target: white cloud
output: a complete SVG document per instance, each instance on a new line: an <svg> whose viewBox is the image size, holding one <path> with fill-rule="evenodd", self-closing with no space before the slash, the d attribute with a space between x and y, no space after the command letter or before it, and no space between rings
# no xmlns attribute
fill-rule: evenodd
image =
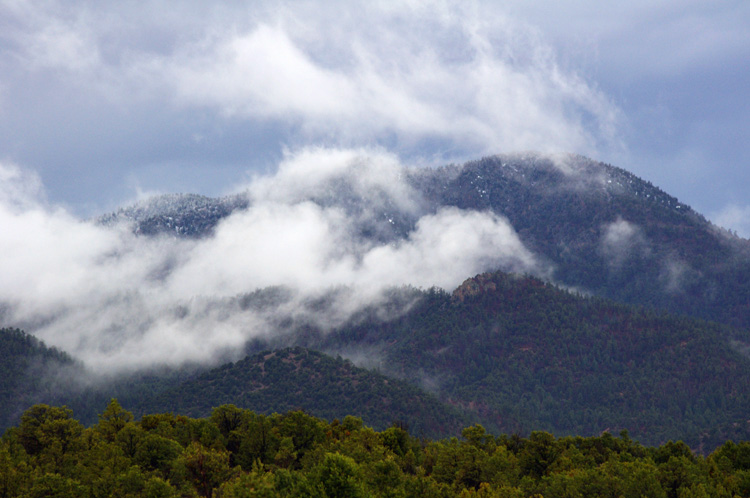
<svg viewBox="0 0 750 498"><path fill-rule="evenodd" d="M615 268L619 268L632 256L642 254L648 254L650 250L647 239L639 226L621 218L607 224L602 227L601 246L602 253L609 259L609 264Z"/></svg>
<svg viewBox="0 0 750 498"><path fill-rule="evenodd" d="M468 276L495 268L539 274L546 271L523 245L507 221L491 213L465 212L451 207L428 213L405 181L404 168L392 155L381 151L312 149L288 156L274 175L256 178L249 186L250 207L223 220L212 237L191 241L162 237L136 237L124 227L103 227L76 219L63 210L46 206L37 200L38 188L26 188L24 182L6 183L0 202L0 253L0 301L6 308L4 323L20 326L49 343L70 352L94 368L103 367L113 371L162 363L207 362L230 352L241 353L241 346L252 337L285 332L275 325L280 315L310 320L325 327L334 326L365 305L378 305L386 288L405 285L455 287ZM374 220L385 211L413 220L413 227L406 237L381 241L360 236L361 224ZM275 285L289 289L289 297L268 310L243 307L236 297ZM331 305L321 313L305 303L328 295ZM24 178L19 167L0 168L0 178Z"/></svg>
<svg viewBox="0 0 750 498"><path fill-rule="evenodd" d="M251 32L224 40L207 53L187 54L174 61L166 61L172 74L180 98L192 103L216 105L229 115L278 118L288 114L314 118L346 117L348 104L354 100L355 93L349 81L340 75L318 66L279 29L261 25Z"/></svg>
<svg viewBox="0 0 750 498"><path fill-rule="evenodd" d="M305 10L304 26L297 18L281 13L275 23L262 22L239 32L229 29L225 35L214 36L167 58L148 60L176 89L178 98L183 104L213 107L230 116L251 119L265 118L298 123L309 138L335 138L346 142L379 139L396 134L401 144L432 137L450 142L453 146L482 152L521 149L594 151L600 143L614 141L618 110L607 98L576 75L559 68L553 51L532 29L511 22L496 12L447 5L437 14L421 7L396 14L388 8L352 8L333 21L339 24L329 29L330 13Z"/></svg>
<svg viewBox="0 0 750 498"><path fill-rule="evenodd" d="M345 2L326 4L312 2L262 3L251 9L229 2L211 8L192 3L168 10L151 3L135 8L126 5L113 9L83 3L72 9L53 3L32 7L25 3L14 4L6 21L17 28L2 35L8 49L0 55L0 65L17 70L19 60L25 71L8 72L27 79L40 70L61 69L63 74L52 75L42 84L62 86L89 103L95 95L116 104L124 120L138 116L131 109L145 107L164 112L205 112L220 128L241 122L282 124L290 133L284 139L296 146L321 143L347 147L381 144L418 156L427 144L440 143L439 149L448 157L516 150L565 151L594 154L599 147L619 146L616 130L620 112L610 100L582 77L559 66L553 49L534 28L504 15L497 7L479 3L431 1L404 5L388 2ZM19 80L7 79L17 94Z"/></svg>
<svg viewBox="0 0 750 498"><path fill-rule="evenodd" d="M503 268L508 271L535 273L541 270L532 254L525 248L513 229L506 220L490 213L466 212L453 208L444 208L434 215L425 216L419 220L416 229L405 242L392 246L381 246L374 248L365 255L362 262L364 282L370 285L384 283L392 285L412 284L423 287L437 286L451 290L467 277L491 269Z"/></svg>

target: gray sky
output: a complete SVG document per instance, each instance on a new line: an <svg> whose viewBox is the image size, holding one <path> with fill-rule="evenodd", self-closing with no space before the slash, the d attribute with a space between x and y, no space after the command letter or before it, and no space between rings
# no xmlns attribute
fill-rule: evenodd
<svg viewBox="0 0 750 498"><path fill-rule="evenodd" d="M750 3L744 0L710 2L682 0L606 3L593 1L411 2L75 2L0 0L0 163L37 175L48 202L82 217L98 213L153 192L193 192L217 196L247 184L253 174L274 172L287 155L312 147L394 153L404 164L437 165L495 153L531 150L577 152L633 171L721 224L750 236L750 97Z"/></svg>

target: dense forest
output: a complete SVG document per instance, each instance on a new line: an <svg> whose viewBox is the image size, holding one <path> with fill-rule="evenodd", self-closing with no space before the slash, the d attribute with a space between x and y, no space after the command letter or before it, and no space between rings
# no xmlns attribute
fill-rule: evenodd
<svg viewBox="0 0 750 498"><path fill-rule="evenodd" d="M54 348L49 348L41 341L19 329L11 328L0 328L0 431L9 426L16 424L22 412L32 404L42 401L50 402L63 401L65 386L56 381L60 373L69 370L74 370L78 366L70 356Z"/></svg>
<svg viewBox="0 0 750 498"><path fill-rule="evenodd" d="M673 439L683 439L694 447L714 448L730 435L748 438L746 415L750 407L750 360L730 345L733 335L743 333L721 325L643 308L621 305L604 299L579 296L536 279L497 272L469 279L451 294L435 289L424 293L422 300L400 318L382 323L370 320L331 333L309 345L326 350L348 349L354 344L378 353L392 375L408 379L425 379L441 398L466 409L490 429L507 432L525 432L542 429L561 434L594 435L602 431L626 429L642 441L654 445Z"/></svg>
<svg viewBox="0 0 750 498"><path fill-rule="evenodd" d="M351 362L299 347L262 352L211 370L152 396L132 400L126 406L137 414L162 411L166 410L191 416L209 416L214 405L233 404L242 407L252 407L253 411L268 414L300 409L327 419L341 418L354 413L372 427L385 429L395 420L408 424L415 435L434 437L459 434L461 429L474 421L474 417L407 382L354 366Z"/></svg>
<svg viewBox="0 0 750 498"><path fill-rule="evenodd" d="M750 495L750 443L727 442L706 457L694 455L684 443L671 441L657 447L643 447L622 431L617 437L607 432L591 437L556 437L546 432L533 432L527 437L488 434L480 424L466 427L459 438L432 440L414 438L405 426L397 424L378 432L364 425L361 419L350 416L328 422L299 411L265 415L227 405L218 406L207 418L193 418L169 413L144 415L139 421L112 399L93 427L83 427L66 407L35 405L23 414L20 424L7 431L0 442L0 496L119 497L332 497L544 497L567 498L603 497L648 498L737 497Z"/></svg>

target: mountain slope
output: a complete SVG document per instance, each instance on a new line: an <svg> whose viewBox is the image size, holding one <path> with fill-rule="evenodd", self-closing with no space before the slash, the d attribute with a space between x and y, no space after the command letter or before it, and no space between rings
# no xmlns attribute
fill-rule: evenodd
<svg viewBox="0 0 750 498"><path fill-rule="evenodd" d="M296 192L299 202L305 200L321 206L338 208L357 221L357 236L381 244L400 240L412 233L419 219L448 206L470 211L491 211L507 218L523 242L548 270L543 274L557 283L626 303L645 305L725 323L750 331L750 242L713 225L687 205L627 171L576 155L554 156L529 154L492 156L461 165L430 169L404 169L400 177L407 186L396 191L410 199L395 199L386 191L363 190L358 183L361 165L335 173L322 186L316 183L309 193ZM199 196L162 196L102 218L104 223L131 219L137 232L147 235L164 233L189 237L209 236L218 222L230 215L253 205L251 197L240 196L212 199Z"/></svg>
<svg viewBox="0 0 750 498"><path fill-rule="evenodd" d="M730 347L729 337L739 332L720 325L574 295L532 278L493 273L469 279L451 294L435 290L425 293L422 301L401 318L387 323L367 322L324 336L316 347L345 351L357 347L378 351L389 372L401 378L427 380L444 400L468 410L489 426L508 432L543 429L560 434L595 434L604 430L627 429L647 444L685 438L692 446L701 444L700 435L710 428L743 420L750 406L750 360ZM717 439L705 443L718 443L722 435L714 434Z"/></svg>
<svg viewBox="0 0 750 498"><path fill-rule="evenodd" d="M137 413L170 411L195 417L208 416L214 407L224 404L232 404L261 413L284 412L301 408L315 415L331 420L335 418L343 419L347 415L356 415L375 428L386 428L395 420L409 425L413 433L428 436L454 436L460 434L462 428L472 423L472 419L456 409L443 404L434 397L407 383L356 367L347 361L333 358L319 352L297 347L265 352L211 370L151 398L132 405Z"/></svg>
<svg viewBox="0 0 750 498"><path fill-rule="evenodd" d="M746 440L750 435L745 416L750 408L750 361L742 352L741 332L730 327L573 294L536 279L494 272L472 278L449 294L440 290L410 291L415 303L401 317L384 321L378 313L364 313L348 326L323 334L306 326L303 334L278 339L284 343L293 340L306 346L356 357L388 374L391 379L308 349L288 348L263 353L202 373L137 376L119 379L109 391L101 385L84 392L75 390L35 401L66 403L78 413L96 413L110 396L117 396L124 405L138 414L168 411L202 417L215 406L230 403L261 412L280 412L300 408L330 419L352 414L377 427L385 427L395 420L406 421L418 435L455 435L460 428L478 421L495 433L546 430L556 433L585 435L628 429L632 435L648 445L679 438L708 452L729 437ZM421 389L425 387L436 394L427 396Z"/></svg>
<svg viewBox="0 0 750 498"><path fill-rule="evenodd" d="M11 328L0 328L0 433L6 427L16 424L22 412L34 403L44 400L50 402L60 400L61 386L60 380L53 376L66 368L72 370L77 366L70 356L54 348L47 347L44 343L20 330Z"/></svg>
<svg viewBox="0 0 750 498"><path fill-rule="evenodd" d="M209 235L219 221L237 210L247 208L248 200L242 195L224 197L216 199L194 194L168 194L154 197L128 207L121 208L115 212L99 217L96 222L105 225L112 225L120 223L130 223L135 233L149 235L167 234L182 237L201 237Z"/></svg>
<svg viewBox="0 0 750 498"><path fill-rule="evenodd" d="M623 302L647 305L718 321L750 329L750 243L714 226L690 208L652 185L621 169L578 156L552 158L533 155L495 156L468 163L461 167L448 167L417 174L414 181L435 208L448 205L470 210L489 210L507 217L525 244L553 267L554 281Z"/></svg>

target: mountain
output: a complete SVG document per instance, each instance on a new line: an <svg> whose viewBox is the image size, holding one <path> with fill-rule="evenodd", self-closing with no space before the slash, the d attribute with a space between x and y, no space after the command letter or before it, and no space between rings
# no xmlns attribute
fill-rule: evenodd
<svg viewBox="0 0 750 498"><path fill-rule="evenodd" d="M137 414L168 411L195 417L208 417L213 408L225 404L232 404L261 413L285 412L302 409L314 415L331 420L355 414L373 428L384 429L396 422L408 425L415 435L447 437L460 434L461 429L471 424L473 419L458 409L442 403L435 397L406 382L354 366L351 362L299 347L264 352L215 368L151 397L125 404Z"/></svg>
<svg viewBox="0 0 750 498"><path fill-rule="evenodd" d="M489 210L507 217L526 246L550 264L553 270L551 278L560 284L624 302L650 306L718 321L746 329L750 328L750 242L713 225L688 206L625 170L577 156L565 156L557 159L534 155L489 157L463 165L418 173L416 183L434 208L447 205L469 210Z"/></svg>
<svg viewBox="0 0 750 498"><path fill-rule="evenodd" d="M292 196L271 181L266 192L216 199L187 195L159 197L101 218L99 224L129 223L139 236L211 237L222 221L261 202L289 202L328 208L346 227L346 237L358 238L350 262L356 267L361 249L397 247L413 235L424 217L444 211L490 213L507 220L536 263L535 277L506 274L491 268L453 290L402 288L351 316L334 308L349 291L342 285L310 296L279 286L205 301L206 310L231 318L262 317L264 326L273 331L245 347L249 354L277 348L213 370L154 372L120 379L115 385L71 395L71 405L81 406L85 413L96 413L108 391L136 411L178 411L203 416L214 405L239 402L256 411L270 411L304 407L323 417L361 416L376 426L402 417L431 435L452 428L461 420L479 421L493 431L520 432L542 429L561 434L589 434L625 429L647 444L682 438L695 448L716 446L727 437L750 438L746 415L750 406L750 242L716 226L678 200L624 170L579 156L526 155L499 156L433 169L404 169L374 183L365 165L334 171L309 191L299 186ZM337 354L378 372L368 372L314 351ZM418 257L429 258L429 248Z"/></svg>
<svg viewBox="0 0 750 498"><path fill-rule="evenodd" d="M710 223L687 205L627 171L577 155L548 156L536 154L490 156L477 161L431 169L404 168L399 177L409 186L399 193L410 198L400 203L381 192L374 193L356 188L358 170L343 171L305 199L321 206L334 206L358 219L358 235L383 244L406 238L421 217L449 206L469 211L489 211L508 219L524 244L546 268L545 278L555 283L614 300L688 314L750 330L750 242ZM129 219L138 233L149 235L164 233L188 237L208 236L223 218L253 205L250 195L214 199L198 196L162 196L101 218L103 224Z"/></svg>
<svg viewBox="0 0 750 498"><path fill-rule="evenodd" d="M224 197L216 199L194 194L167 194L150 198L136 204L99 217L96 222L103 225L114 225L120 223L127 223L132 225L134 233L149 235L167 234L182 237L201 237L211 233L216 224L236 210L248 207L247 197L239 195Z"/></svg>

